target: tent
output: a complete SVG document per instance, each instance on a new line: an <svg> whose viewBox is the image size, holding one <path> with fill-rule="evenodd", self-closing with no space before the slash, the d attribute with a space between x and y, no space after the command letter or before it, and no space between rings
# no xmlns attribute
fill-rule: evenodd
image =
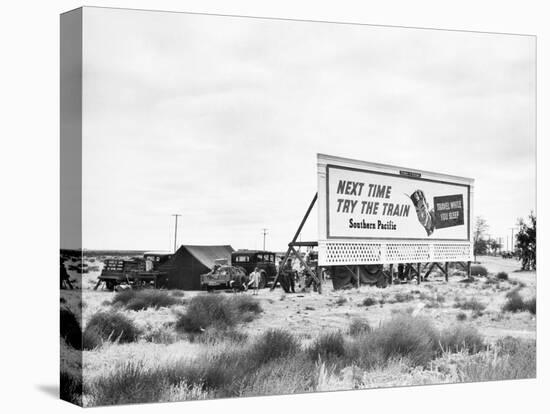
<svg viewBox="0 0 550 414"><path fill-rule="evenodd" d="M200 275L207 273L213 268L217 260L226 259L229 265L231 262L231 254L235 250L229 245L212 245L208 246L192 245L182 245L163 269L159 269L167 272L165 277L159 282L160 286L170 289L195 290L200 290Z"/></svg>

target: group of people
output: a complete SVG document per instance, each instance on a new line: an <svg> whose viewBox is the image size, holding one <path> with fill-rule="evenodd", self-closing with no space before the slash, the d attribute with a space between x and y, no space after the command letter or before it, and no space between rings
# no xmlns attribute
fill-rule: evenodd
<svg viewBox="0 0 550 414"><path fill-rule="evenodd" d="M295 293L295 289L297 274L297 272L293 269L291 260L287 260L284 266L280 271L279 281L281 285L285 292L290 293L290 292ZM252 289L254 295L257 295L261 284L262 277L262 273L259 267L255 267L254 271L250 273L248 282L243 286L243 290Z"/></svg>

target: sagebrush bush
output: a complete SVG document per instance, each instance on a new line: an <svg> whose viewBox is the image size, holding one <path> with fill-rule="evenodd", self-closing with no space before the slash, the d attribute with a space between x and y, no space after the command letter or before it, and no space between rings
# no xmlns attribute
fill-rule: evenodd
<svg viewBox="0 0 550 414"><path fill-rule="evenodd" d="M239 311L237 312L241 313L250 312L256 314L263 312L263 308L258 300L252 296L246 295L240 295L229 298L235 308Z"/></svg>
<svg viewBox="0 0 550 414"><path fill-rule="evenodd" d="M463 321L467 319L467 315L463 312L459 312L456 317L458 321Z"/></svg>
<svg viewBox="0 0 550 414"><path fill-rule="evenodd" d="M73 312L69 309L65 307L61 307L60 312L60 331L61 337L65 340L67 344L78 350L82 350L82 333L81 329L80 324L77 319Z"/></svg>
<svg viewBox="0 0 550 414"><path fill-rule="evenodd" d="M482 351L484 348L484 340L475 327L461 324L444 329L441 333L439 341L441 347L444 351L457 352L464 350L471 354Z"/></svg>
<svg viewBox="0 0 550 414"><path fill-rule="evenodd" d="M337 331L333 332L327 332L317 337L308 349L308 353L311 359L316 360L320 358L324 360L328 359L341 357L345 355L344 337L341 331Z"/></svg>
<svg viewBox="0 0 550 414"><path fill-rule="evenodd" d="M488 271L487 270L484 266L478 265L472 265L471 268L471 275L474 276L486 276L488 275Z"/></svg>
<svg viewBox="0 0 550 414"><path fill-rule="evenodd" d="M534 297L524 302L526 310L528 310L531 314L536 315L536 297Z"/></svg>
<svg viewBox="0 0 550 414"><path fill-rule="evenodd" d="M371 306L377 304L377 303L376 299L370 297L366 297L362 302L363 306L367 306L365 307Z"/></svg>
<svg viewBox="0 0 550 414"><path fill-rule="evenodd" d="M163 290L149 289L135 290L129 289L117 293L112 301L112 305L119 305L123 306L127 309L137 311L152 308L169 307L181 302L179 300L168 292Z"/></svg>
<svg viewBox="0 0 550 414"><path fill-rule="evenodd" d="M347 299L345 297L341 296L339 297L338 297L335 303L336 303L336 305L340 306L344 305L347 301Z"/></svg>
<svg viewBox="0 0 550 414"><path fill-rule="evenodd" d="M460 300L455 303L455 308L459 308L463 310L471 310L475 312L481 312L485 310L486 306L486 305L474 298L469 298L471 299L464 300Z"/></svg>
<svg viewBox="0 0 550 414"><path fill-rule="evenodd" d="M348 328L348 332L350 336L354 337L362 335L367 334L372 331L372 329L366 319L356 318L351 321L351 322Z"/></svg>
<svg viewBox="0 0 550 414"><path fill-rule="evenodd" d="M385 360L398 357L405 357L409 359L413 365L425 366L435 355L437 349L438 333L434 326L428 319L421 317L414 317L408 314L401 313L395 316L370 334L374 339L375 344L380 350Z"/></svg>
<svg viewBox="0 0 550 414"><path fill-rule="evenodd" d="M202 332L207 328L212 326L221 329L226 329L231 327L240 322L247 322L252 320L259 313L263 311L258 300L250 296L242 295L226 297L226 296L211 294L202 294L192 298L189 302L186 312L180 316L176 324L176 328L188 332Z"/></svg>
<svg viewBox="0 0 550 414"><path fill-rule="evenodd" d="M85 349L93 349L105 341L116 341L123 343L133 342L137 340L140 331L130 319L120 312L97 312L92 316L87 324L83 334L83 345Z"/></svg>
<svg viewBox="0 0 550 414"><path fill-rule="evenodd" d="M414 300L414 296L412 294L408 293L401 293L399 292L395 294L392 300L393 303L401 303L410 301Z"/></svg>
<svg viewBox="0 0 550 414"><path fill-rule="evenodd" d="M508 274L505 272L500 272L496 274L496 279L501 280L508 280Z"/></svg>
<svg viewBox="0 0 550 414"><path fill-rule="evenodd" d="M288 357L296 353L300 350L300 344L292 334L287 331L280 329L270 329L259 336L253 343L251 347L251 357L255 359L258 363L265 363L272 360L283 357Z"/></svg>
<svg viewBox="0 0 550 414"><path fill-rule="evenodd" d="M533 314L536 314L536 297L526 301L522 298L517 290L515 290L510 292L506 295L507 299L502 308L503 312L516 312L527 311Z"/></svg>

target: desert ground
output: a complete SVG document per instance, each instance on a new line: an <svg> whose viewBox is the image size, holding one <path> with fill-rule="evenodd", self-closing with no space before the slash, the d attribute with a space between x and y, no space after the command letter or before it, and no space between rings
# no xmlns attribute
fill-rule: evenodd
<svg viewBox="0 0 550 414"><path fill-rule="evenodd" d="M82 275L82 299L78 291L62 290L62 305L77 312L82 305L83 355L83 405L91 406L125 403L255 395L500 379L530 378L535 376L536 302L536 272L521 272L518 260L484 256L477 259L489 274L468 280L463 271L455 270L447 283L437 271L422 283L393 284L385 288L371 286L335 291L330 280L324 283L322 295L308 290L286 295L280 288L260 290L256 297L250 291L241 293L219 292L161 291L167 302L136 306L118 299L116 292L93 289L99 271ZM226 325L193 325L192 313L205 307L199 303L203 295L219 302L235 300L244 311L233 314ZM87 341L97 313L120 314L134 326L136 334L129 341L121 334ZM213 365L227 373L235 369L235 377L214 384L209 375ZM62 362L62 368L69 372L78 368L79 361L76 356ZM162 371L162 378L179 378L167 382L161 390L152 382ZM67 355L77 355L78 351L62 340L62 346ZM429 356L420 358L415 347L431 350ZM273 373L273 360L279 361L280 373ZM220 355L233 355L231 361L220 360ZM247 378L238 386L234 385L238 376ZM284 354L280 349L295 348ZM371 346L374 350L364 355ZM405 338L409 329L411 338Z"/></svg>

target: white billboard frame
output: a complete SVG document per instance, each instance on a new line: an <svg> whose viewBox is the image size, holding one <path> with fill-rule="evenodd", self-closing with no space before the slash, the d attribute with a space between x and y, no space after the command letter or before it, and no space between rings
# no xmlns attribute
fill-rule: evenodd
<svg viewBox="0 0 550 414"><path fill-rule="evenodd" d="M467 262L473 260L473 205L474 179L427 171L351 159L322 154L317 154L318 202L318 232L319 266L351 265L433 262ZM391 177L395 179L412 180L445 184L453 186L461 186L467 189L467 211L464 211L464 219L467 223L467 236L459 239L453 238L405 237L348 237L340 235L329 235L329 184L328 179L331 171L345 170ZM416 212L413 208L412 214L416 217Z"/></svg>

